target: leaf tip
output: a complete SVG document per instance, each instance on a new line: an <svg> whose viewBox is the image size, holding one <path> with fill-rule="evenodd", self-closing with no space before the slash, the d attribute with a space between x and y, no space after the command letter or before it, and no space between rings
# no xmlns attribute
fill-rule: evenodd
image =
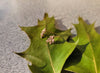
<svg viewBox="0 0 100 73"><path fill-rule="evenodd" d="M24 31L24 27L19 25L19 28Z"/></svg>
<svg viewBox="0 0 100 73"><path fill-rule="evenodd" d="M40 22L39 18L38 20L38 24Z"/></svg>
<svg viewBox="0 0 100 73"><path fill-rule="evenodd" d="M47 18L48 17L48 13L44 13L44 18Z"/></svg>
<svg viewBox="0 0 100 73"><path fill-rule="evenodd" d="M84 19L80 16L78 18L79 21Z"/></svg>
<svg viewBox="0 0 100 73"><path fill-rule="evenodd" d="M20 53L14 52L16 54L22 57L26 56L25 55L24 53Z"/></svg>

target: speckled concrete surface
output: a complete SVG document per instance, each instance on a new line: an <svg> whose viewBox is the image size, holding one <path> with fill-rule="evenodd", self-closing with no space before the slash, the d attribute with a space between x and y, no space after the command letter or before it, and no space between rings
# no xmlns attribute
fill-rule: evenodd
<svg viewBox="0 0 100 73"><path fill-rule="evenodd" d="M96 26L99 33L100 29L99 27L100 25L100 0L0 0L0 73L31 73L28 68L27 66L28 62L25 60L21 58L12 52L21 52L27 49L30 43L29 39L26 34L22 31L21 30L18 26L18 25L23 26L32 26L37 24L37 18L42 19L44 12L48 12L50 16L54 15L56 19L61 21L62 23L62 25L58 25L59 28L61 28L63 24L64 25L67 27L70 27L71 25L71 23L75 23L79 22L77 20L78 16L82 16L85 20L87 20L91 23L95 21L96 21L96 23L95 28Z"/></svg>

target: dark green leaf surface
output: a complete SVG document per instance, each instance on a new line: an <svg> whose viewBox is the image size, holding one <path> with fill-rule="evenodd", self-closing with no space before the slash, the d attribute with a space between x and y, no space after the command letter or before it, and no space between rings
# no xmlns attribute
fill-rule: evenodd
<svg viewBox="0 0 100 73"><path fill-rule="evenodd" d="M33 73L60 73L64 64L66 60L70 55L72 53L76 46L78 41L75 43L68 43L67 41L61 42L59 39L55 40L60 42L58 43L51 44L51 45L46 42L47 39L49 35L53 35L54 34L55 36L59 36L61 40L62 39L67 40L67 38L71 35L70 30L64 31L64 32L59 30L55 28L55 21L54 17L49 18L47 14L45 14L44 19L45 20L40 21L39 19L38 23L39 24L33 27L20 27L22 30L26 32L30 39L31 43L28 49L25 51L21 53L15 53L17 54L31 62L32 63L31 67L29 64L29 67L32 72ZM45 28L46 28L46 33L44 38L40 38L41 31ZM64 38L62 37L63 35L64 37Z"/></svg>
<svg viewBox="0 0 100 73"><path fill-rule="evenodd" d="M65 70L67 70L72 71L76 73L100 73L100 35L95 31L94 24L89 25L85 23L83 19L79 17L79 24L74 24L75 27L77 31L77 35L74 39L75 41L78 37L79 41L77 49L72 53L72 54L66 62L65 67L64 66Z"/></svg>

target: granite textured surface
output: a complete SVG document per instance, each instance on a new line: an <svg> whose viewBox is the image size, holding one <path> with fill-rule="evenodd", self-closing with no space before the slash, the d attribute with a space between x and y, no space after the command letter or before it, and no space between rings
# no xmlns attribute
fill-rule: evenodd
<svg viewBox="0 0 100 73"><path fill-rule="evenodd" d="M22 31L21 30L18 26L33 26L37 24L37 20L39 17L40 21L43 17L43 14L46 12L48 12L50 16L54 15L58 22L57 23L57 27L61 29L66 29L66 27L68 28L72 26L71 23L78 23L77 19L80 15L81 16L87 21L90 23L96 21L96 25L95 26L99 33L100 31L100 0L0 0L0 73L31 73L29 70L27 66L28 62L22 58L12 52L21 52L27 49L30 44L30 41L26 34ZM73 33L75 33L75 30L73 30Z"/></svg>

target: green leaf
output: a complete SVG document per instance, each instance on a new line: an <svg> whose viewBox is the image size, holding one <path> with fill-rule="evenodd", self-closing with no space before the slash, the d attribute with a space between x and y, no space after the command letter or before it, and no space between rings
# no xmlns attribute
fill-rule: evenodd
<svg viewBox="0 0 100 73"><path fill-rule="evenodd" d="M84 20L80 17L79 18L79 24L74 24L75 27L77 31L77 35L74 39L75 41L78 37L79 41L78 45L76 49L69 58L66 62L65 67L64 65L65 70L74 71L76 73L100 73L100 35L96 32L94 27L94 23L90 25L86 24Z"/></svg>
<svg viewBox="0 0 100 73"><path fill-rule="evenodd" d="M46 27L47 33L50 32L50 33L54 33L56 30L55 25L55 21L54 17L48 17L48 14L45 13L45 15Z"/></svg>
<svg viewBox="0 0 100 73"><path fill-rule="evenodd" d="M64 36L64 40L69 39L67 38L71 35L70 30L64 31L64 32L59 30L55 28L55 19L53 18L49 18L47 13L46 15L45 13L44 20L40 21L39 19L38 21L38 25L31 27L20 27L22 30L26 32L30 39L31 44L30 44L29 48L25 51L21 53L15 53L26 59L33 64L30 66L29 64L29 67L32 72L33 73L60 73L64 64L66 60L71 54L75 48L78 42L78 41L74 43L69 43L66 41L65 41L62 43L59 39L55 41L59 41L59 43L57 43L51 44L51 45L46 42L46 41L48 38L48 34L51 35L59 36L61 40L62 38L63 40L62 36ZM44 28L46 28L46 33L44 38L40 38L40 35L41 33ZM51 33L52 32L54 33Z"/></svg>

